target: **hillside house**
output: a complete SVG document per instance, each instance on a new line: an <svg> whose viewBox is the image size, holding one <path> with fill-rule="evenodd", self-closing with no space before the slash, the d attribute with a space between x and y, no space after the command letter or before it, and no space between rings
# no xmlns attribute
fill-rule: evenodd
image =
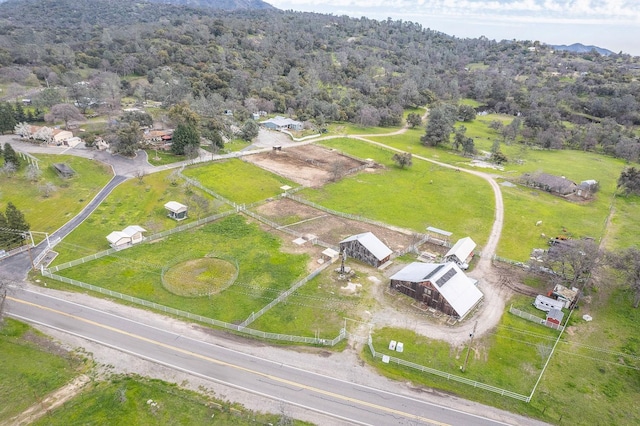
<svg viewBox="0 0 640 426"><path fill-rule="evenodd" d="M303 124L301 122L280 116L275 116L277 117L260 122L260 124L269 129L282 131L283 130L294 130L298 131L303 130Z"/></svg>
<svg viewBox="0 0 640 426"><path fill-rule="evenodd" d="M187 206L175 201L169 201L164 206L168 211L168 217L169 217L178 221L183 220L187 218Z"/></svg>
<svg viewBox="0 0 640 426"><path fill-rule="evenodd" d="M390 278L390 287L404 294L409 296L431 308L435 309L445 314L461 319L465 318L473 308L477 306L483 298L483 293L475 286L475 281L469 278L454 262L450 262L441 264L414 262L405 267Z"/></svg>
<svg viewBox="0 0 640 426"><path fill-rule="evenodd" d="M340 251L344 251L348 256L375 267L379 267L388 261L393 251L381 241L371 232L367 232L360 234L354 235L343 240L339 243Z"/></svg>
<svg viewBox="0 0 640 426"><path fill-rule="evenodd" d="M476 243L469 237L465 237L457 241L455 245L445 254L444 261L447 262L455 262L460 268L464 269L468 268L468 263L473 256L473 252L476 247Z"/></svg>
<svg viewBox="0 0 640 426"><path fill-rule="evenodd" d="M564 196L572 194L576 192L578 188L575 182L569 180L564 177L556 176L544 173L537 173L535 174L524 174L522 178L523 183L529 186L554 194Z"/></svg>

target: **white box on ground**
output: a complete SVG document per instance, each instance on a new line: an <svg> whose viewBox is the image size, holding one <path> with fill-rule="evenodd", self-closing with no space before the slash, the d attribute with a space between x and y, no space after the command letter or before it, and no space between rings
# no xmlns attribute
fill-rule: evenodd
<svg viewBox="0 0 640 426"><path fill-rule="evenodd" d="M402 342L398 342L396 346L396 351L399 352L403 352L403 344Z"/></svg>
<svg viewBox="0 0 640 426"><path fill-rule="evenodd" d="M389 350L395 350L396 348L397 342L395 340L391 340L389 344Z"/></svg>
<svg viewBox="0 0 640 426"><path fill-rule="evenodd" d="M383 363L387 363L388 364L390 360L390 357L387 355L383 355L382 360Z"/></svg>

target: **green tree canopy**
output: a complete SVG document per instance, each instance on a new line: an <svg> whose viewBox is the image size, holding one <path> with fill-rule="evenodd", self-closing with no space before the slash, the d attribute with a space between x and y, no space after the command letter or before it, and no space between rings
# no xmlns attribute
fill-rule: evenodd
<svg viewBox="0 0 640 426"><path fill-rule="evenodd" d="M3 156L5 164L11 164L15 165L16 168L19 167L19 159L15 151L12 146L8 143L5 143L3 152Z"/></svg>
<svg viewBox="0 0 640 426"><path fill-rule="evenodd" d="M426 128L426 133L421 137L421 141L424 145L433 146L437 146L441 144L449 142L450 135L453 131L453 125L455 121L455 116L452 112L450 106L442 104L436 107L431 110Z"/></svg>
<svg viewBox="0 0 640 426"><path fill-rule="evenodd" d="M193 125L185 124L180 124L174 131L172 139L172 145L171 149L174 154L179 155L184 155L187 151L191 152L191 149L187 148L189 146L198 148L200 141L200 135L197 128Z"/></svg>

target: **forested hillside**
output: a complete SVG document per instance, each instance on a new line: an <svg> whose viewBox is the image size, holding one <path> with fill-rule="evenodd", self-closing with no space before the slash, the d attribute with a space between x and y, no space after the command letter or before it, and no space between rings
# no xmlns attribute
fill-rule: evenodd
<svg viewBox="0 0 640 426"><path fill-rule="evenodd" d="M572 148L603 151L636 161L640 150L634 127L640 124L640 59L630 55L558 52L536 42L454 38L411 22L371 20L269 9L232 12L218 10L124 1L76 0L25 0L0 3L0 78L4 100L11 100L37 85L59 91L55 100L106 97L103 83L101 93L83 94L76 84L81 81L120 81L120 94L144 100L156 100L169 107L185 99L201 117L215 117L226 109L233 109L241 120L258 110L288 114L300 120L321 125L327 121L350 121L365 125L398 126L404 108L444 102L456 104L462 98L472 98L489 110L521 117L522 125L517 130L525 141L547 148ZM44 109L55 101L40 100Z"/></svg>

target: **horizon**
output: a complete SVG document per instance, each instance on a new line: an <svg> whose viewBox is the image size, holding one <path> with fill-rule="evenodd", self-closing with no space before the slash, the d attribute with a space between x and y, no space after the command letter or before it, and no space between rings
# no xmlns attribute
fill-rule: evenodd
<svg viewBox="0 0 640 426"><path fill-rule="evenodd" d="M420 0L266 0L277 9L330 14L338 16L363 17L379 20L391 19L416 22L427 28L460 38L479 38L483 36L492 40L524 40L537 41L549 45L571 45L576 43L607 49L615 53L623 52L635 56L640 56L640 21L640 3L622 0Z"/></svg>

